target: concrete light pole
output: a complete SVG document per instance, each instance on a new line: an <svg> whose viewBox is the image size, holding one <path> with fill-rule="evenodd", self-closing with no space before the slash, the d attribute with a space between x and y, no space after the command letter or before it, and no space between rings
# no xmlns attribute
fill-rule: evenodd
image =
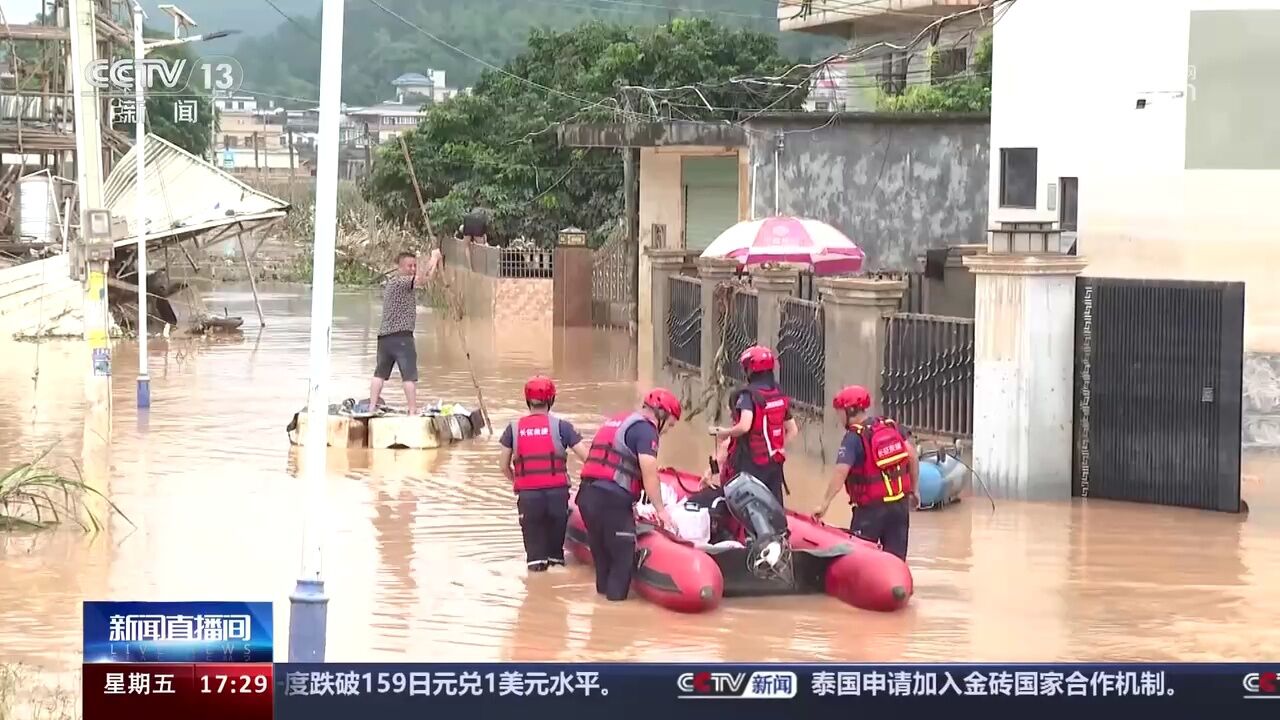
<svg viewBox="0 0 1280 720"><path fill-rule="evenodd" d="M306 498L301 576L290 599L289 662L324 662L327 628L327 600L322 573L327 448L328 386L330 363L330 337L333 313L334 269L336 242L338 168L344 0L323 0L316 198L310 346L310 384L307 405L307 426L303 444L304 459L303 470Z"/></svg>
<svg viewBox="0 0 1280 720"><path fill-rule="evenodd" d="M137 243L138 331L139 353L137 387L137 408L148 409L151 403L148 354L147 271L145 169L145 91L146 74L143 70L143 61L147 52L155 49L227 36L235 31L223 31L187 37L179 37L182 29L196 24L188 15L172 5L163 5L159 8L174 17L174 39L149 43L144 43L143 22L146 16L139 2L133 1L134 45L135 163L135 204L136 226L134 233Z"/></svg>
<svg viewBox="0 0 1280 720"><path fill-rule="evenodd" d="M72 64L71 76L74 95L77 182L80 234L83 241L86 211L103 207L103 176L100 95L87 80L85 71L97 57L95 5L93 0L71 0L69 11L69 28ZM111 384L106 292L106 262L88 262L83 305L84 335L90 351L90 362L86 364L86 436L91 436L104 446L109 443L110 431Z"/></svg>

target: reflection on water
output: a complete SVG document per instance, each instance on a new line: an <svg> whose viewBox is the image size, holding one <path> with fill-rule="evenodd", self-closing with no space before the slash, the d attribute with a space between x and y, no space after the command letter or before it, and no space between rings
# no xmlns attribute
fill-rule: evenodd
<svg viewBox="0 0 1280 720"><path fill-rule="evenodd" d="M330 451L325 569L331 598L329 658L336 660L441 659L459 660L840 660L1244 659L1280 645L1280 630L1262 621L1280 595L1280 501L1271 458L1252 458L1244 489L1253 509L1249 518L1117 503L1000 504L994 515L984 502L965 502L943 512L913 515L912 562L918 594L910 607L895 616L858 612L824 596L734 600L707 617L675 615L638 600L618 605L596 601L589 571L579 567L527 577L510 489L496 467L495 435L435 451ZM116 520L109 532L92 540L70 533L0 537L0 656L60 671L78 664L82 599L265 599L277 602L276 628L287 628L287 599L298 568L301 506L296 457L283 428L303 402L306 386L309 297L286 286L262 295L268 328L248 327L241 337L152 341L153 406L142 425L134 413L134 346L123 343L115 350L114 433L106 488L138 527ZM498 427L521 412L520 385L533 372L552 372L561 386L557 410L590 432L601 414L629 406L638 396L635 352L626 336L584 329L552 334L515 323L494 328L473 322L464 328L472 366ZM8 466L53 445L56 461L69 470L82 449L84 351L78 343L48 342L41 345L6 343L0 368L0 461ZM333 336L333 398L364 395L372 363L379 309L365 294L339 295ZM424 310L418 339L424 397L472 402L475 393L458 328ZM681 426L664 441L664 462L695 468L711 449L703 428ZM797 457L789 475L800 508L817 498L823 467ZM250 296L239 289L222 289L209 303L254 320Z"/></svg>

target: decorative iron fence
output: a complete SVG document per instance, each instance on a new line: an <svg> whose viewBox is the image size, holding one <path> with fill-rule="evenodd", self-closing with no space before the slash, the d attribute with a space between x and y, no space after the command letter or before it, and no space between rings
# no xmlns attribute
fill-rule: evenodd
<svg viewBox="0 0 1280 720"><path fill-rule="evenodd" d="M902 313L888 319L882 383L883 412L914 431L957 437L972 437L974 365L974 319Z"/></svg>
<svg viewBox="0 0 1280 720"><path fill-rule="evenodd" d="M758 331L758 298L755 292L734 288L722 310L720 324L725 352L723 363L724 375L745 384L746 378L738 360L744 350L756 344Z"/></svg>
<svg viewBox="0 0 1280 720"><path fill-rule="evenodd" d="M671 276L669 280L669 308L667 318L668 348L668 360L673 364L697 371L701 366L702 317L701 284L700 279L683 276Z"/></svg>
<svg viewBox="0 0 1280 720"><path fill-rule="evenodd" d="M632 255L625 234L617 233L593 253L592 289L593 313L597 324L610 324L610 319L616 315L628 315L636 300L636 282L631 261Z"/></svg>
<svg viewBox="0 0 1280 720"><path fill-rule="evenodd" d="M800 299L784 298L781 303L779 335L777 352L780 366L778 379L781 389L797 403L812 409L821 409L825 404L825 363L826 357L824 313L821 303Z"/></svg>
<svg viewBox="0 0 1280 720"><path fill-rule="evenodd" d="M545 249L531 249L501 248L499 258L499 277L514 279L549 279L553 277L553 269L554 251Z"/></svg>

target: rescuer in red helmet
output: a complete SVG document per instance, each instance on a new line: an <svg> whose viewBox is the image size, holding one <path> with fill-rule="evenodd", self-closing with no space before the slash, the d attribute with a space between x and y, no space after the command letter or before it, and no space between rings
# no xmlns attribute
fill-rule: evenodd
<svg viewBox="0 0 1280 720"><path fill-rule="evenodd" d="M840 489L845 488L853 508L850 533L866 540L879 543L883 550L905 560L908 546L910 513L918 504L917 488L919 471L917 451L905 432L892 419L869 416L868 411L872 403L870 393L862 386L848 386L833 397L833 408L843 413L846 433L837 454L833 473L816 516L821 518Z"/></svg>
<svg viewBox="0 0 1280 720"><path fill-rule="evenodd" d="M742 472L750 473L765 483L781 505L786 485L783 467L786 458L785 447L800 431L790 409L791 399L781 392L775 377L776 357L772 350L763 346L754 346L745 350L739 359L748 380L747 386L730 397L734 424L729 428L712 428L719 442L728 441L723 478L728 479Z"/></svg>
<svg viewBox="0 0 1280 720"><path fill-rule="evenodd" d="M587 458L587 445L570 422L549 412L556 398L556 386L550 378L536 375L524 385L524 396L529 413L508 425L500 439L501 446L500 467L515 491L528 568L532 572L546 571L548 566L564 566L564 543L568 520L569 481L566 462L569 451L585 462Z"/></svg>
<svg viewBox="0 0 1280 720"><path fill-rule="evenodd" d="M659 436L681 417L681 404L674 394L663 388L655 388L645 396L640 410L616 415L606 421L593 437L581 475L581 482L576 501L582 517L595 570L597 591L613 602L628 598L635 562L636 532L634 505L645 493L655 509L659 522L669 527L673 524L663 502L657 464Z"/></svg>

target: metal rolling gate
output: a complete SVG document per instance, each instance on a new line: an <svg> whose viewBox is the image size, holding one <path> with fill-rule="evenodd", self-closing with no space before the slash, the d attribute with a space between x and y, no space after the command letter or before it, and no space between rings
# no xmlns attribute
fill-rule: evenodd
<svg viewBox="0 0 1280 720"><path fill-rule="evenodd" d="M1244 284L1080 277L1077 281L1073 495L1233 512L1242 510L1240 491Z"/></svg>

